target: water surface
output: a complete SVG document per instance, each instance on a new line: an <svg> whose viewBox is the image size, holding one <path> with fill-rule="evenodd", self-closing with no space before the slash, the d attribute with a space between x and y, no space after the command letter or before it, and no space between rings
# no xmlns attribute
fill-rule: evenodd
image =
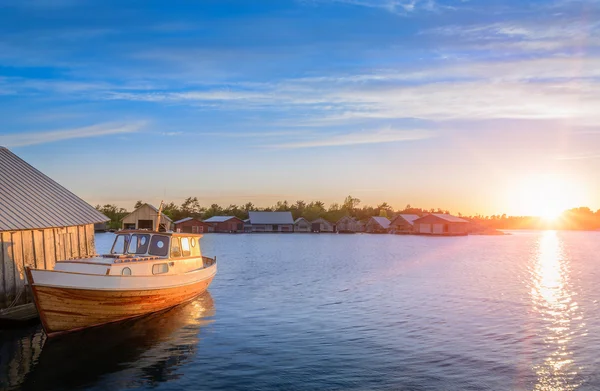
<svg viewBox="0 0 600 391"><path fill-rule="evenodd" d="M446 238L383 235L279 234L207 234L202 240L203 254L218 257L219 271L208 292L190 304L144 318L47 340L39 326L17 331L0 332L0 388L40 390L57 389L112 390L131 389L324 390L600 390L600 303L599 277L600 232L540 232L516 232L509 236L477 236ZM112 242L113 234L98 234L97 251L106 251Z"/></svg>

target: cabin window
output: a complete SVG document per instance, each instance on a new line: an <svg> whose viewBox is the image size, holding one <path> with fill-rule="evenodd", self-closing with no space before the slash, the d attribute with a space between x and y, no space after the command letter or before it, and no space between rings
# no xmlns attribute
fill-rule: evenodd
<svg viewBox="0 0 600 391"><path fill-rule="evenodd" d="M154 264L152 270L153 274L163 274L168 272L168 264L166 263L163 263L159 264Z"/></svg>
<svg viewBox="0 0 600 391"><path fill-rule="evenodd" d="M126 276L130 276L132 273L130 268L126 267L122 269L122 275Z"/></svg>
<svg viewBox="0 0 600 391"><path fill-rule="evenodd" d="M171 240L171 257L181 257L182 253L179 238L177 237L172 237Z"/></svg>
<svg viewBox="0 0 600 391"><path fill-rule="evenodd" d="M150 255L159 256L166 256L168 253L168 244L169 240L168 237L160 235L153 235L150 241L149 252Z"/></svg>
<svg viewBox="0 0 600 391"><path fill-rule="evenodd" d="M144 234L135 234L131 236L129 243L128 253L133 254L144 254L148 251L149 243L149 239L150 235Z"/></svg>
<svg viewBox="0 0 600 391"><path fill-rule="evenodd" d="M185 237L183 237L179 240L181 241L181 246L182 256L185 257L189 257L191 254L189 238Z"/></svg>
<svg viewBox="0 0 600 391"><path fill-rule="evenodd" d="M111 254L124 254L129 240L129 235L117 235L115 241L111 250Z"/></svg>

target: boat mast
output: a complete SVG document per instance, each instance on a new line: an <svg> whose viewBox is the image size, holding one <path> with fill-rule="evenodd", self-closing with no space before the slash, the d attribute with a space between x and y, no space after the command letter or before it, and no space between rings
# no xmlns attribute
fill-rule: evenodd
<svg viewBox="0 0 600 391"><path fill-rule="evenodd" d="M163 200L161 200L160 207L159 205L157 220L155 230L157 232L159 232L161 216L163 205Z"/></svg>

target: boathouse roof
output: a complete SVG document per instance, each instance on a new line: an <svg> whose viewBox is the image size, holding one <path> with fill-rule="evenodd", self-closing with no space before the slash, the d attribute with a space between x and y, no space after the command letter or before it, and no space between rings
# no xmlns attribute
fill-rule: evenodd
<svg viewBox="0 0 600 391"><path fill-rule="evenodd" d="M396 218L392 220L391 224L394 224L398 218L402 218L403 219L411 225L414 225L414 221L420 218L420 216L415 214L399 214Z"/></svg>
<svg viewBox="0 0 600 391"><path fill-rule="evenodd" d="M424 218L428 216L433 216L446 221L448 222L459 223L468 223L468 221L464 219L463 219L449 214L434 213L421 217Z"/></svg>
<svg viewBox="0 0 600 391"><path fill-rule="evenodd" d="M206 223L220 223L225 222L232 219L239 219L235 216L214 216L207 219L203 221Z"/></svg>
<svg viewBox="0 0 600 391"><path fill-rule="evenodd" d="M33 167L4 147L0 147L0 231L25 230L85 225L108 221L109 219L93 207L59 184Z"/></svg>
<svg viewBox="0 0 600 391"><path fill-rule="evenodd" d="M390 220L385 217L379 216L370 217L378 223L381 227L385 229L389 228L390 224Z"/></svg>
<svg viewBox="0 0 600 391"><path fill-rule="evenodd" d="M285 224L294 224L294 221L291 212L287 211L270 212L251 211L249 214L250 223L254 225L255 224L278 224L276 225Z"/></svg>

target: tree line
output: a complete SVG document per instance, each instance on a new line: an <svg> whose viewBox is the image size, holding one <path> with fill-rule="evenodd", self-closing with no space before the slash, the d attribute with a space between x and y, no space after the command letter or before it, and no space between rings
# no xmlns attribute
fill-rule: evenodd
<svg viewBox="0 0 600 391"><path fill-rule="evenodd" d="M196 197L187 197L180 206L172 201L163 205L163 213L174 221L188 217L192 217L204 220L213 216L222 215L235 216L243 220L248 218L248 211L290 211L294 219L303 217L310 221L321 217L334 223L346 215L359 220L366 220L374 216L383 216L391 219L399 214L415 214L421 216L431 213L450 213L450 211L439 208L425 208L413 207L409 204L402 209L395 209L386 202L373 206L361 206L361 200L351 196L347 196L342 203L334 203L326 207L325 203L321 201L306 202L301 200L291 203L287 201L279 201L270 207L260 208L249 202L242 205L232 204L225 207L215 204L206 207L202 206ZM479 215L469 216L457 215L471 221L475 230L498 229L549 229L590 230L600 229L600 210L594 211L587 207L580 207L565 211L561 216L551 221L540 217L496 215L488 216ZM96 208L110 219L109 227L116 229L121 228L121 220L129 213L126 209L110 204L102 206L97 204ZM140 200L134 204L134 210L143 205L144 201Z"/></svg>
<svg viewBox="0 0 600 391"><path fill-rule="evenodd" d="M391 218L398 214L402 213L423 215L427 213L450 213L440 208L423 209L407 205L404 209L396 210L386 202L373 206L360 206L362 200L348 195L342 203L334 203L326 207L325 203L321 201L306 202L301 200L291 203L286 200L280 201L269 207L258 207L251 202L240 205L234 204L224 207L214 203L208 207L202 206L196 197L187 197L181 205L171 202L163 204L163 213L174 221L188 217L192 217L204 220L214 216L222 215L235 216L243 220L248 218L248 211L290 211L294 219L303 217L310 221L322 217L329 221L335 222L345 216L349 216L359 220L366 220L374 216L382 216ZM102 206L97 204L96 209L110 218L110 228L120 228L120 221L129 213L126 209L110 204ZM135 203L133 211L145 204L140 200Z"/></svg>

